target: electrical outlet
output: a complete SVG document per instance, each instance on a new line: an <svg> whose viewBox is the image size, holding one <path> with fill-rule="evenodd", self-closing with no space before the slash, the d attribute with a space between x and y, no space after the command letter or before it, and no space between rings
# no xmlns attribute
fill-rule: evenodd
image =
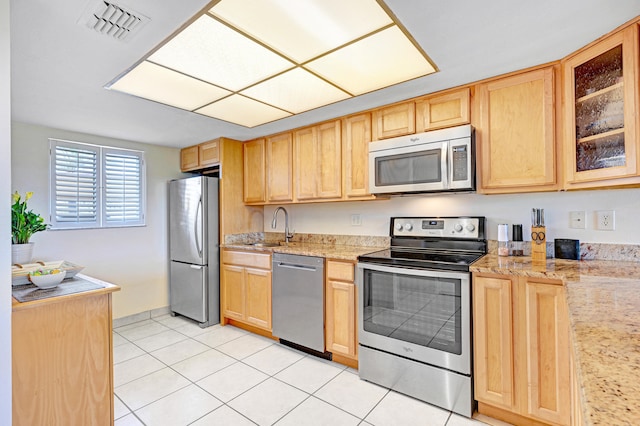
<svg viewBox="0 0 640 426"><path fill-rule="evenodd" d="M351 214L351 226L361 226L362 224L361 219L361 215L359 214Z"/></svg>
<svg viewBox="0 0 640 426"><path fill-rule="evenodd" d="M608 230L610 231L615 230L615 211L611 210L604 210L595 212L596 222L596 229L601 230Z"/></svg>
<svg viewBox="0 0 640 426"><path fill-rule="evenodd" d="M569 227L576 229L586 229L586 211L570 211L569 214Z"/></svg>

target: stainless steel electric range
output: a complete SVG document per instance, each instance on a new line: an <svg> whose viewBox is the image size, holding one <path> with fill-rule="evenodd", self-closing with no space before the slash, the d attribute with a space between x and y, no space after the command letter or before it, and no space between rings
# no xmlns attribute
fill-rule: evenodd
<svg viewBox="0 0 640 426"><path fill-rule="evenodd" d="M471 303L471 277L469 265L487 253L484 217L395 217L390 220L391 248L358 257L357 279L358 293L359 373L361 378L381 385L468 417L472 415L474 406L472 372Z"/></svg>

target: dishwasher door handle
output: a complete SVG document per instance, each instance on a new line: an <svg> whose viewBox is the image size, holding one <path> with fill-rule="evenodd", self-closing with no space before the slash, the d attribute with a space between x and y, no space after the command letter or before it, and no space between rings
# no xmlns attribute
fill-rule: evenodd
<svg viewBox="0 0 640 426"><path fill-rule="evenodd" d="M309 271L314 272L318 269L316 267L300 265L283 263L278 263L277 265L278 267L287 268L291 269Z"/></svg>

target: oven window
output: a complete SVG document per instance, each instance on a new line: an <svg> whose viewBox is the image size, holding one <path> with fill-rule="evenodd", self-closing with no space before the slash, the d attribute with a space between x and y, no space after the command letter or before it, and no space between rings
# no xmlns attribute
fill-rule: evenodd
<svg viewBox="0 0 640 426"><path fill-rule="evenodd" d="M437 183L442 181L440 163L441 153L441 149L434 149L417 152L379 157L375 158L375 182L377 187L386 186L425 183Z"/></svg>
<svg viewBox="0 0 640 426"><path fill-rule="evenodd" d="M461 319L461 281L456 279L417 276L368 270L364 269L363 290L364 301L363 312L363 325L365 331L407 342L455 354L462 354Z"/></svg>

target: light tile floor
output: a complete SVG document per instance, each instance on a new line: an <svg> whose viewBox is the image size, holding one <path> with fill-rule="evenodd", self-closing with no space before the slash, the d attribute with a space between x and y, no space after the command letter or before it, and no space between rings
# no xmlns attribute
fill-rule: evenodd
<svg viewBox="0 0 640 426"><path fill-rule="evenodd" d="M276 342L231 326L215 326L203 329L188 319L166 315L114 329L115 426L136 425L196 426L217 425L304 425L445 426L482 426L481 422L468 419L360 379L356 370L288 348Z"/></svg>

